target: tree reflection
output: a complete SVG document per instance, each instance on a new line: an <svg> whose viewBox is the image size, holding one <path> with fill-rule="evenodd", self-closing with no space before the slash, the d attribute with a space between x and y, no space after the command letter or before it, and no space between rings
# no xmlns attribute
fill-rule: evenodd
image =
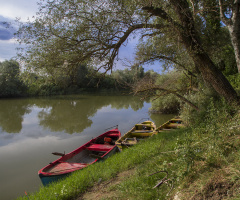
<svg viewBox="0 0 240 200"><path fill-rule="evenodd" d="M78 133L82 132L86 128L91 126L92 122L90 118L94 116L100 108L110 105L116 109L127 109L130 107L135 110L141 109L143 106L143 102L139 98L130 96L67 96L58 99L54 99L48 100L48 109L42 109L38 116L40 120L40 125L46 128L48 128L52 131L56 132L57 131L63 131L70 134L74 133Z"/></svg>
<svg viewBox="0 0 240 200"><path fill-rule="evenodd" d="M62 96L47 98L39 98L35 99L31 98L27 99L1 100L0 107L0 125L3 131L10 133L19 133L22 129L22 125L25 114L31 113L31 109L36 109L32 107L34 106L37 108L37 114L39 122L36 126L40 125L41 126L48 129L53 132L65 132L70 134L75 133L79 133L84 132L82 131L93 124L91 118L95 116L98 110L104 107L111 105L112 108L118 109L128 109L130 108L136 111L144 107L144 102L137 97L131 96L108 96L86 95L70 95L68 96Z"/></svg>
<svg viewBox="0 0 240 200"><path fill-rule="evenodd" d="M166 122L171 119L174 118L175 115L173 114L161 114L157 113L159 114L155 113L157 114L153 113L149 113L151 114L149 115L152 120L153 120L157 127L158 127Z"/></svg>
<svg viewBox="0 0 240 200"><path fill-rule="evenodd" d="M31 110L29 108L29 103L27 100L19 99L10 99L6 100L1 100L0 107L0 125L2 129L2 131L4 131L8 133L19 133L22 129L22 123L24 114L30 113Z"/></svg>
<svg viewBox="0 0 240 200"><path fill-rule="evenodd" d="M40 121L40 125L48 128L52 131L56 132L57 131L63 131L71 134L75 132L81 132L86 128L90 126L91 126L92 122L93 121L89 120L89 116L93 115L96 111L91 102L86 102L86 100L81 101L77 100L54 100L49 102L48 107L49 105L50 109L43 109L38 115Z"/></svg>
<svg viewBox="0 0 240 200"><path fill-rule="evenodd" d="M139 97L129 96L110 96L109 98L108 96L109 105L113 106L112 107L112 108L119 109L126 109L131 108L135 111L139 110L139 109L143 108L144 104L144 101L141 101Z"/></svg>

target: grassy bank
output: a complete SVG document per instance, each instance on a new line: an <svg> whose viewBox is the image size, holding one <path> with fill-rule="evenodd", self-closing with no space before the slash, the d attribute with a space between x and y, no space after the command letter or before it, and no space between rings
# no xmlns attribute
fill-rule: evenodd
<svg viewBox="0 0 240 200"><path fill-rule="evenodd" d="M186 128L160 134L140 143L134 147L127 149L120 153L116 154L104 162L97 163L73 174L68 178L61 182L53 184L48 187L41 187L39 191L18 199L82 199L82 194L86 193L91 188L103 184L104 190L114 195L110 196L101 196L97 199L201 199L240 199L240 131L239 126L240 122L240 118L238 114L231 117L220 112L213 115L208 114L208 118L202 119L202 123L199 122L191 128ZM115 184L108 184L123 172L128 172L127 176ZM155 189L154 187L161 179L166 181ZM166 171L164 172L154 173L159 171Z"/></svg>

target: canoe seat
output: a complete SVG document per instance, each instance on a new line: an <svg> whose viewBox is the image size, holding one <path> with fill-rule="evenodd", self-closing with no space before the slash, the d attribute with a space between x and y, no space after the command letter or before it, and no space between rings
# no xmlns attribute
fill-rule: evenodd
<svg viewBox="0 0 240 200"><path fill-rule="evenodd" d="M117 133L110 133L112 134L108 134L107 137L119 137L119 134Z"/></svg>
<svg viewBox="0 0 240 200"><path fill-rule="evenodd" d="M105 144L91 144L87 147L85 148L91 151L108 151L113 148L113 145Z"/></svg>
<svg viewBox="0 0 240 200"><path fill-rule="evenodd" d="M132 138L125 138L122 142L121 144L124 145L134 145L138 143L136 142L138 142L136 137Z"/></svg>

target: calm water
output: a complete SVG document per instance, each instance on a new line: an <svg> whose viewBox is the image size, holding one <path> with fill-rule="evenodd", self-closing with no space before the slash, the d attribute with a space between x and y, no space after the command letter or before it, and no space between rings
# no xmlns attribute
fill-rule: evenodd
<svg viewBox="0 0 240 200"><path fill-rule="evenodd" d="M150 103L141 101L138 97L126 96L82 95L75 95L71 96L61 96L49 98L42 98L14 99L0 100L0 195L0 200L7 200L14 199L25 194L25 192L32 192L36 191L42 186L37 173L39 170L50 162L58 158L50 153L55 151L67 153L75 149L88 141L92 138L104 132L107 128L118 125L122 135L143 118L148 118L156 123L157 127L158 126L172 117L172 115L149 114Z"/></svg>

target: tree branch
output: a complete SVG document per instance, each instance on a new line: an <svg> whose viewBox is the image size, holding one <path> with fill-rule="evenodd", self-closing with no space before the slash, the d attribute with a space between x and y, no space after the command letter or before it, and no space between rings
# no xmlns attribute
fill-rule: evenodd
<svg viewBox="0 0 240 200"><path fill-rule="evenodd" d="M127 39L132 32L138 29L149 28L162 29L160 28L166 27L166 25L154 24L135 24L137 25L133 25L127 29L124 33L124 34L119 40L113 47L113 51L112 51L108 64L107 72L108 70L112 70L114 60L118 54L119 49L121 46Z"/></svg>
<svg viewBox="0 0 240 200"><path fill-rule="evenodd" d="M146 86L146 87L142 89L137 90L135 93L135 94L140 93L144 93L149 91L153 92L151 91L160 91L167 92L164 94L173 94L175 95L180 99L189 105L193 108L197 110L198 112L199 110L199 108L191 102L181 95L175 91L166 89L155 85L150 85L150 86L149 88L147 83ZM141 89L141 86L140 87Z"/></svg>
<svg viewBox="0 0 240 200"><path fill-rule="evenodd" d="M191 75L195 77L197 76L194 74L185 67L185 66L178 62L173 58L165 56L159 55L154 55L156 56L152 56L152 57L145 60L145 59L138 64L143 64L149 62L157 60L157 59L162 60L167 60L173 62L173 63L178 65L186 71Z"/></svg>
<svg viewBox="0 0 240 200"><path fill-rule="evenodd" d="M183 30L183 28L180 24L176 22L168 15L166 11L161 8L155 8L151 6L152 7L145 6L147 7L143 7L142 10L144 10L148 12L149 13L151 13L151 15L160 17L161 18L169 22L169 23L180 31L181 30Z"/></svg>

